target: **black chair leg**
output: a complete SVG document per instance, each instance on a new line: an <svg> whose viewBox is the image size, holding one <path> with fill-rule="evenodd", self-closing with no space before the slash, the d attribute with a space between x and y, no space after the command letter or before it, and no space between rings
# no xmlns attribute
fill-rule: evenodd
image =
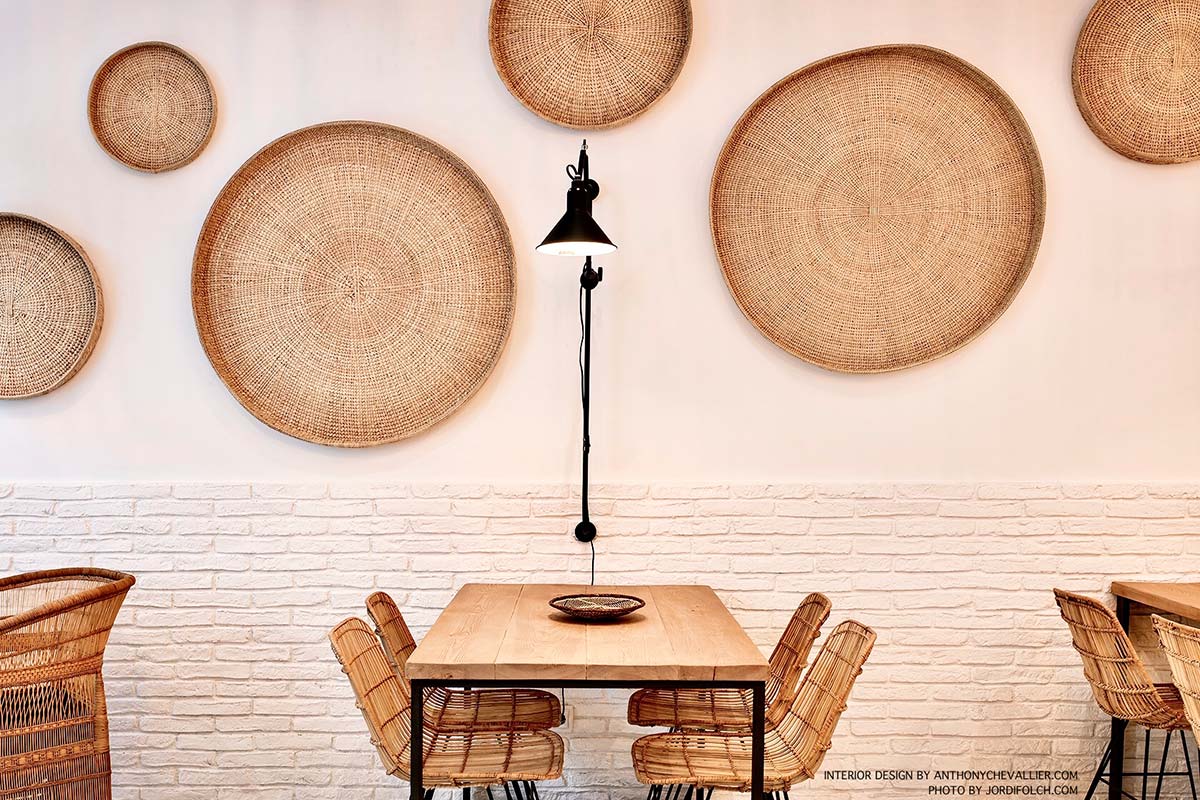
<svg viewBox="0 0 1200 800"><path fill-rule="evenodd" d="M1106 749L1097 768L1085 797L1085 800L1091 800L1102 778L1111 758L1112 751L1111 742Z"/></svg>
<svg viewBox="0 0 1200 800"><path fill-rule="evenodd" d="M487 793L488 800L494 800L492 791L492 787L490 785L485 787L486 795Z"/></svg>
<svg viewBox="0 0 1200 800"><path fill-rule="evenodd" d="M504 789L506 800L513 800L512 796L508 782L504 782L502 785Z"/></svg>
<svg viewBox="0 0 1200 800"><path fill-rule="evenodd" d="M1188 746L1186 733L1180 730L1180 735L1181 745L1183 749L1185 763L1192 800L1197 800L1197 796L1195 780Z"/></svg>
<svg viewBox="0 0 1200 800"><path fill-rule="evenodd" d="M1145 729L1145 740L1143 758L1141 800L1147 800L1147 792L1149 768L1149 755L1151 732L1149 728Z"/></svg>
<svg viewBox="0 0 1200 800"><path fill-rule="evenodd" d="M1168 730L1164 742L1162 755L1160 761L1160 767L1158 775L1155 794L1154 796L1155 800L1160 800L1163 779L1172 736L1173 732Z"/></svg>

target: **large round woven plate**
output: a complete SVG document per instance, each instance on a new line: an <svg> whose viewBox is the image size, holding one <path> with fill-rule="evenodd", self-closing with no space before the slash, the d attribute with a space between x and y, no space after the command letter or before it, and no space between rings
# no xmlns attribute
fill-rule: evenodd
<svg viewBox="0 0 1200 800"><path fill-rule="evenodd" d="M216 118L216 99L208 77L198 62L182 49L164 42L144 42L122 49L107 59L93 78L88 99L88 114L93 133L99 144L115 159L137 170L156 173L176 169L189 163L197 157L211 138Z"/></svg>
<svg viewBox="0 0 1200 800"><path fill-rule="evenodd" d="M1073 84L1077 103L1086 122L1106 145L1128 158L1151 163L1177 163L1200 159L1200 0L1099 0L1090 12L1078 39L1073 65Z"/></svg>
<svg viewBox="0 0 1200 800"><path fill-rule="evenodd" d="M495 68L512 94L530 110L549 121L572 128L599 129L626 123L645 111L670 89L684 65L690 44L692 26L690 0L492 0L489 41Z"/></svg>
<svg viewBox="0 0 1200 800"><path fill-rule="evenodd" d="M424 137L387 125L369 122L331 122L293 132L268 145L238 170L215 200L197 243L192 278L193 306L200 338L213 366L240 402L263 422L287 434L320 444L359 447L395 441L418 433L450 415L482 384L502 351L512 317L515 284L511 239L498 206L478 176L454 154Z"/></svg>
<svg viewBox="0 0 1200 800"><path fill-rule="evenodd" d="M41 395L58 388L78 372L92 352L102 326L103 303L100 285L91 263L79 245L57 229L37 219L12 213L0 213L0 398L11 399Z"/></svg>
<svg viewBox="0 0 1200 800"><path fill-rule="evenodd" d="M717 254L732 294L742 311L767 337L796 356L828 369L858 373L890 371L926 362L955 350L976 336L1005 310L1030 272L1040 240L1044 218L1044 177L1036 146L1024 119L1005 93L985 75L949 53L916 45L891 45L840 54L792 73L763 94L737 122L716 164L711 190L711 222Z"/></svg>

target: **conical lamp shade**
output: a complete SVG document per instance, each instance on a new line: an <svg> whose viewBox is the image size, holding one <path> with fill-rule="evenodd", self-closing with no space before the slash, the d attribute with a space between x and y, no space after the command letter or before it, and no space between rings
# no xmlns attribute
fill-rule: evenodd
<svg viewBox="0 0 1200 800"><path fill-rule="evenodd" d="M539 253L562 256L595 256L614 252L617 248L591 216L581 208L569 208L543 241L536 249Z"/></svg>

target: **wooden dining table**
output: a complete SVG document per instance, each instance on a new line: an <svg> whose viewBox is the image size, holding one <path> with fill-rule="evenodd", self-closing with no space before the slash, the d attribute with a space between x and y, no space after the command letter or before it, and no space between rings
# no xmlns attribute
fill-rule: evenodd
<svg viewBox="0 0 1200 800"><path fill-rule="evenodd" d="M1129 632L1132 607L1135 603L1153 610L1181 616L1194 621L1200 619L1200 583L1170 582L1114 581L1111 586L1111 591L1116 597L1116 615L1123 629ZM1121 800L1123 786L1125 735L1128 725L1126 720L1112 718L1110 732L1111 759L1108 792L1108 800Z"/></svg>
<svg viewBox="0 0 1200 800"><path fill-rule="evenodd" d="M544 584L467 584L460 589L406 662L415 701L411 703L411 799L423 800L423 704L424 690L436 687L633 688L742 688L752 693L752 797L762 797L765 724L765 690L770 664L710 587L696 585L611 587ZM548 605L557 596L584 592L629 594L645 600L645 606L631 615L607 622L589 622L568 617Z"/></svg>

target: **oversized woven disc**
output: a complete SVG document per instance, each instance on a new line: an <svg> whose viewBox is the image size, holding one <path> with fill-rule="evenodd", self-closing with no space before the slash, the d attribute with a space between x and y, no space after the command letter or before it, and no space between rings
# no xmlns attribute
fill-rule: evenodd
<svg viewBox="0 0 1200 800"><path fill-rule="evenodd" d="M492 0L489 41L495 68L512 94L530 110L549 121L572 128L597 129L619 125L643 113L671 87L684 65L690 44L692 22L689 0Z"/></svg>
<svg viewBox="0 0 1200 800"><path fill-rule="evenodd" d="M515 285L511 239L498 206L478 176L454 154L428 139L391 126L368 122L332 122L296 131L268 145L238 170L218 196L203 227L195 253L192 283L194 312L201 341L215 369L241 403L263 422L289 435L327 445L358 447L395 441L420 432L451 414L483 383L501 353L512 318Z"/></svg>
<svg viewBox="0 0 1200 800"><path fill-rule="evenodd" d="M132 168L148 172L160 172L179 168L193 161L207 144L215 127L216 101L209 79L197 60L181 49L165 42L145 42L122 49L107 59L97 72L91 85L88 102L89 120L96 140L112 157Z"/></svg>
<svg viewBox="0 0 1200 800"><path fill-rule="evenodd" d="M0 398L22 398L44 394L65 384L89 358L103 324L103 299L98 279L85 253L71 238L44 222L18 214L0 213Z"/></svg>
<svg viewBox="0 0 1200 800"><path fill-rule="evenodd" d="M717 254L732 294L745 315L772 341L799 357L829 369L858 373L890 371L929 361L962 346L994 321L1010 303L1030 271L1040 240L1044 218L1044 177L1036 146L1022 116L999 86L967 63L943 51L912 45L893 45L844 53L805 67L774 85L750 107L734 128L716 164L711 191L711 221Z"/></svg>
<svg viewBox="0 0 1200 800"><path fill-rule="evenodd" d="M1086 122L1104 143L1125 157L1151 163L1178 163L1200 158L1200 0L1098 0L1081 30L1073 62L1073 84L1077 103Z"/></svg>

